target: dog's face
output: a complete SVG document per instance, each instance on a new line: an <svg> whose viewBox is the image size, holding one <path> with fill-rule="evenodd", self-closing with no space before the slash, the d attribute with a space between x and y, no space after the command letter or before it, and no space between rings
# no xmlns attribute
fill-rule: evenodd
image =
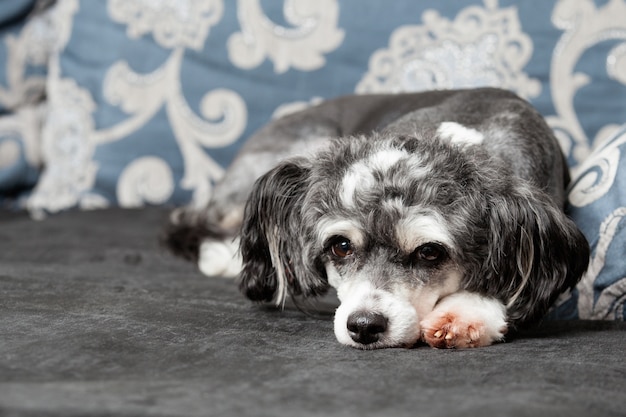
<svg viewBox="0 0 626 417"><path fill-rule="evenodd" d="M419 321L429 313L440 298L458 290L462 271L455 258L454 244L440 227L435 215L424 214L425 221L417 220L414 212L388 207L390 217L381 221L377 228L371 229L367 223L378 223L375 217L361 219L363 223L356 221L328 220L320 232L320 241L323 249L320 256L324 265L329 284L336 289L341 303L335 314L335 334L340 343L363 348L371 348L391 346L411 346L419 339L420 333Z"/></svg>
<svg viewBox="0 0 626 417"><path fill-rule="evenodd" d="M567 271L566 261L558 257L559 250L553 251L550 261L530 260L538 251L537 240L554 239L558 242L569 239L569 224L561 225L558 210L543 200L538 201L502 167L476 147L461 147L437 140L389 137L376 137L333 142L330 147L312 158L295 160L277 167L258 182L247 207L242 234L243 270L241 288L252 299L282 303L288 294L320 295L330 286L334 287L341 303L336 312L334 326L336 337L341 343L360 348L412 346L420 339L420 322L442 298L461 289L475 291L499 299L520 316L533 314L523 309L529 298L546 304L557 286L563 284ZM534 284L535 290L527 288L534 275L559 275L550 285ZM537 227L536 216L548 223Z"/></svg>
<svg viewBox="0 0 626 417"><path fill-rule="evenodd" d="M420 337L419 321L433 308L437 300L458 290L464 272L459 254L460 243L446 220L465 197L461 193L462 185L449 173L455 171L438 165L447 163L441 158L427 159L425 153L410 148L410 142L381 142L353 143L345 149L339 149L326 161L318 160L315 165L320 179L310 186L310 194L304 200L303 210L307 222L313 226L306 244L311 252L308 256L322 263L328 283L336 289L340 304L335 316L335 335L341 343L363 348L394 346L412 346Z"/></svg>

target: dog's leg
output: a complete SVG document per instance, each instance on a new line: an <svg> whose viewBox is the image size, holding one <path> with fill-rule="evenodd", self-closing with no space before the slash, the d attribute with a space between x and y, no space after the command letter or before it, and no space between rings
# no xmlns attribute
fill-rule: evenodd
<svg viewBox="0 0 626 417"><path fill-rule="evenodd" d="M180 208L173 211L170 217L170 224L165 232L164 243L176 254L196 263L201 272L208 276L234 277L241 271L241 259L238 249L239 241L237 235L237 231L240 227L244 203L237 204L233 202L230 216L223 216L220 209L213 204L203 209L188 207Z"/></svg>
<svg viewBox="0 0 626 417"><path fill-rule="evenodd" d="M438 348L466 348L487 346L495 342L502 340L507 330L506 315L506 308L500 301L477 294L463 291L448 296L442 299L435 307L420 323L421 331L423 340L431 346Z"/></svg>
<svg viewBox="0 0 626 417"><path fill-rule="evenodd" d="M261 160L254 163L255 171L250 166L254 155L245 155L232 165L220 183L216 184L210 202L204 207L192 205L178 208L171 213L169 223L164 235L164 243L175 254L196 263L201 272L208 276L236 277L241 269L241 259L238 248L239 244L238 234L242 223L244 210L248 195L256 178L262 174L262 170L271 168L273 161Z"/></svg>

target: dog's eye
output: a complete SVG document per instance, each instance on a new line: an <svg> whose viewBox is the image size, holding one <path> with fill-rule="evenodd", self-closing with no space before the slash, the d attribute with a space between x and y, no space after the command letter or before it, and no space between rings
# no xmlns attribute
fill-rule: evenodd
<svg viewBox="0 0 626 417"><path fill-rule="evenodd" d="M354 250L352 245L349 239L342 237L336 237L331 244L330 249L333 255L339 258L345 258L353 254Z"/></svg>
<svg viewBox="0 0 626 417"><path fill-rule="evenodd" d="M427 243L417 248L416 253L417 259L420 260L430 262L435 262L441 260L446 256L446 252L444 247L436 243Z"/></svg>

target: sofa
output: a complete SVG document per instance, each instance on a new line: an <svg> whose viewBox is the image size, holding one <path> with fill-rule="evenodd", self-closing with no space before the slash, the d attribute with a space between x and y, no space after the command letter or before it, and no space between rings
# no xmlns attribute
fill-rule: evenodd
<svg viewBox="0 0 626 417"><path fill-rule="evenodd" d="M0 14L0 416L208 416L419 415L551 416L624 415L626 259L626 0L473 0L469 1L297 0L198 0L153 2L134 0L2 0ZM508 335L506 341L483 349L439 350L426 347L361 351L338 344L331 326L337 298L331 293L303 309L289 303L283 309L248 302L237 290L236 280L203 277L194 265L173 256L158 242L171 210L186 204L203 205L246 139L267 121L340 95L493 86L510 89L533 104L554 130L572 172L566 210L588 239L592 250L589 269L575 288L561 295L540 325Z"/></svg>

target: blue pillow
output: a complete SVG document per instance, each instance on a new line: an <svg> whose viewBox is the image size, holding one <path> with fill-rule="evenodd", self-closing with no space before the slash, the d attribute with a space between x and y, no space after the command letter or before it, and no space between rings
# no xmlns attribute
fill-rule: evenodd
<svg viewBox="0 0 626 417"><path fill-rule="evenodd" d="M169 3L116 0L100 1L61 0L58 4L62 18L59 53L51 62L48 89L50 111L43 132L46 170L29 203L32 212L53 212L72 207L140 206L146 204L202 204L210 197L211 189L247 137L270 119L274 113L343 94L469 87L489 85L511 89L531 101L557 131L572 165L582 162L600 131L626 113L626 92L618 74L623 62L618 33L609 29L626 24L614 18L626 8L615 2L592 4L568 1L521 2L512 0L459 2L454 0L429 2L370 0L366 9L360 0L321 0L313 2L281 2L262 0L251 2L198 1ZM589 75L593 83L568 82L581 72ZM582 12L594 25L576 26L574 21ZM612 58L606 67L586 65L608 55ZM587 42L607 33L601 42Z"/></svg>
<svg viewBox="0 0 626 417"><path fill-rule="evenodd" d="M369 90L363 80L378 69L370 65L373 56L386 47L395 33L406 25L421 25L422 15L433 21L432 5L409 1L395 2L393 8L384 0L371 1L365 9L359 0L296 2L260 1L256 3L209 1L182 2L166 6L162 3L110 0L106 2L82 1L60 1L63 17L60 52L51 62L48 84L49 113L43 130L45 171L28 204L33 213L54 212L73 207L91 208L113 206L133 207L148 204L202 204L210 197L211 189L247 137L264 124L277 112L304 106L324 98ZM462 12L475 22L473 9L482 9L480 36L493 32L517 36L519 29L500 24L497 28L489 27L488 10L477 0L472 8L455 1L441 2L441 21ZM538 81L523 73L532 49L521 44L520 56L510 65L517 78L508 75L491 82L506 80L505 86L527 95L538 94ZM436 85L404 86L408 88L435 88L483 85L486 79L480 77ZM377 21L377 26L363 25L363 21ZM397 71L405 71L402 62Z"/></svg>
<svg viewBox="0 0 626 417"><path fill-rule="evenodd" d="M626 316L625 304L626 298L626 123L598 146L577 171L569 190L569 213L589 241L592 251L590 267L574 291L561 297L550 316L554 318L568 318L625 320Z"/></svg>
<svg viewBox="0 0 626 417"><path fill-rule="evenodd" d="M200 203L207 200L213 182L223 174L224 166L232 157L247 123L247 106L242 96L228 85L233 83L232 71L214 60L215 45L205 41L223 15L222 2L190 2L188 14L181 16L157 3L117 1L63 1L59 3L61 18L59 52L51 61L48 83L48 112L43 131L43 155L45 170L27 204L34 216L75 207L96 208L112 206L133 207L149 204L184 204L193 198ZM262 83L249 83L262 87Z"/></svg>

